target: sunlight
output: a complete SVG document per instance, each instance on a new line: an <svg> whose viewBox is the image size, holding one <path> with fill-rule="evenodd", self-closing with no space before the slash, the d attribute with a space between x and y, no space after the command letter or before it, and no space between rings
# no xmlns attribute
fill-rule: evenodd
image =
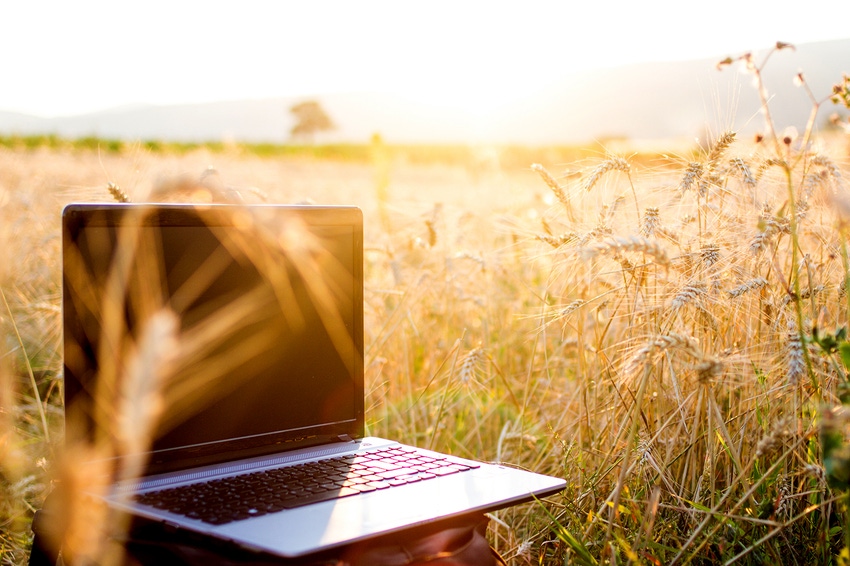
<svg viewBox="0 0 850 566"><path fill-rule="evenodd" d="M17 86L0 92L0 109L46 116L96 111L131 104L177 104L265 97L309 96L355 92L397 92L438 105L450 104L473 115L489 114L503 104L536 91L579 70L626 65L641 61L663 61L713 57L769 46L779 39L796 43L847 37L844 18L822 18L822 13L846 11L841 2L823 0L799 17L818 17L816 27L787 16L789 7L766 11L762 7L722 0L700 13L667 0L615 7L616 19L597 4L527 2L521 9L480 2L461 3L433 2L427 8L391 2L304 4L252 2L236 11L215 6L152 2L130 7L103 2L82 2L86 6L52 3L51 18L43 18L39 6L22 3L6 6L0 22L0 49L16 55L5 60L7 82ZM103 21L120 22L121 49L114 49L101 26ZM693 34L692 21L699 21L705 33ZM82 10L99 14L100 18L78 18ZM2 25L14 21L32 25Z"/></svg>

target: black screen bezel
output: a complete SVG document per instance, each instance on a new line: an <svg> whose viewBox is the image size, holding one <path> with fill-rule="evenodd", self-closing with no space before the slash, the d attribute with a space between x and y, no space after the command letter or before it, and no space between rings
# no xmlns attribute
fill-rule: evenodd
<svg viewBox="0 0 850 566"><path fill-rule="evenodd" d="M62 241L63 255L63 348L66 352L69 344L81 330L66 302L71 291L66 273L77 256L73 251L80 230L88 226L103 227L150 226L156 225L189 226L214 224L225 228L231 223L238 223L239 214L250 213L274 222L283 222L294 216L309 226L350 226L353 232L352 247L354 286L354 306L352 336L355 348L355 360L352 377L354 388L354 415L350 421L281 431L256 438L231 440L145 453L147 463L146 474L170 472L198 466L264 455L326 442L341 437L362 438L365 427L364 403L363 336L363 232L362 212L357 207L345 206L258 205L247 206L237 205L139 204L105 203L101 204L73 204L64 208ZM85 389L66 362L64 378L65 408L73 407L75 396ZM67 436L78 437L73 431Z"/></svg>

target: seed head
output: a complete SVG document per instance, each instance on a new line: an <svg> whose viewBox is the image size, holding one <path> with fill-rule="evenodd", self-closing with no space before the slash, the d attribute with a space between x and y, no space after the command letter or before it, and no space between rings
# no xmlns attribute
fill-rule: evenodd
<svg viewBox="0 0 850 566"><path fill-rule="evenodd" d="M646 344L638 350L628 364L626 370L628 373L651 361L656 355L666 351L679 350L695 358L702 359L702 354L698 347L698 343L693 337L675 333L671 333L652 339Z"/></svg>
<svg viewBox="0 0 850 566"><path fill-rule="evenodd" d="M709 267L719 261L720 257L719 250L720 250L719 246L713 243L709 243L702 247L700 251L700 256L701 260L706 267Z"/></svg>
<svg viewBox="0 0 850 566"><path fill-rule="evenodd" d="M709 154L707 161L710 170L713 170L716 166L720 159L725 153L734 141L736 136L735 132L726 132L717 139Z"/></svg>
<svg viewBox="0 0 850 566"><path fill-rule="evenodd" d="M786 377L790 385L796 386L805 373L805 367L803 347L800 335L794 323L789 321L789 327L786 336L786 344L785 353L787 368L787 372Z"/></svg>
<svg viewBox="0 0 850 566"><path fill-rule="evenodd" d="M466 384L474 380L478 371L480 363L484 357L484 349L477 347L469 351L462 362L459 374L461 382Z"/></svg>
<svg viewBox="0 0 850 566"><path fill-rule="evenodd" d="M762 277L758 277L751 280L728 291L730 298L737 298L751 291L763 288L768 285L768 281Z"/></svg>
<svg viewBox="0 0 850 566"><path fill-rule="evenodd" d="M755 452L755 458L764 456L777 451L782 448L783 442L793 435L792 426L793 420L789 418L783 418L777 422L768 433L758 443Z"/></svg>
<svg viewBox="0 0 850 566"><path fill-rule="evenodd" d="M532 170L537 172L546 184L552 191L556 197L566 209L568 214L572 215L571 203L567 194L555 178L540 164L533 164L531 167Z"/></svg>
<svg viewBox="0 0 850 566"><path fill-rule="evenodd" d="M726 365L721 361L716 359L708 359L701 362L696 366L698 380L702 383L707 382L723 374Z"/></svg>
<svg viewBox="0 0 850 566"><path fill-rule="evenodd" d="M437 243L437 232L435 226L435 222L428 218L425 222L427 228L428 234L428 245L433 248Z"/></svg>
<svg viewBox="0 0 850 566"><path fill-rule="evenodd" d="M600 253L611 253L615 256L624 252L631 252L640 253L652 257L655 263L664 266L668 266L670 262L669 258L665 250L661 248L657 241L650 240L646 238L635 236L627 238L614 237L597 245L591 250Z"/></svg>
<svg viewBox="0 0 850 566"><path fill-rule="evenodd" d="M679 185L680 192L683 193L691 189L694 185L702 176L704 171L702 163L696 162L690 162L683 178Z"/></svg>
<svg viewBox="0 0 850 566"><path fill-rule="evenodd" d="M659 224L659 209L656 207L648 207L645 211L642 225L640 231L642 235L649 237L653 236Z"/></svg>
<svg viewBox="0 0 850 566"><path fill-rule="evenodd" d="M579 235L573 232L558 235L542 234L536 235L536 238L541 241L548 244L554 248L558 248L571 243L576 242L580 239Z"/></svg>
<svg viewBox="0 0 850 566"><path fill-rule="evenodd" d="M684 286L675 296L672 301L672 309L677 310L688 304L692 303L707 292L708 288L705 282L697 281Z"/></svg>
<svg viewBox="0 0 850 566"><path fill-rule="evenodd" d="M754 187L757 183L757 182L748 165L742 158L733 158L730 162L732 169L740 173L744 184L750 187Z"/></svg>
<svg viewBox="0 0 850 566"><path fill-rule="evenodd" d="M811 159L809 164L823 168L825 174L841 185L843 179L840 170L830 158L820 154L816 154Z"/></svg>
<svg viewBox="0 0 850 566"><path fill-rule="evenodd" d="M125 192L115 183L110 182L107 184L107 188L110 193L117 202L127 203L130 202L130 199L126 192Z"/></svg>
<svg viewBox="0 0 850 566"><path fill-rule="evenodd" d="M589 191L596 185L603 175L610 171L615 170L626 172L630 172L630 165L625 159L618 157L610 157L594 169L584 184L584 190Z"/></svg>
<svg viewBox="0 0 850 566"><path fill-rule="evenodd" d="M571 302L565 307L556 312L556 318L558 319L566 317L572 313L577 310L587 302L579 299Z"/></svg>

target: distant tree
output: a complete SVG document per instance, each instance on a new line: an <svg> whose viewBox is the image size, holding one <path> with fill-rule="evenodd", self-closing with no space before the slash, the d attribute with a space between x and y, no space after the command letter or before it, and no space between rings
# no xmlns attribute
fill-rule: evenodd
<svg viewBox="0 0 850 566"><path fill-rule="evenodd" d="M313 141L317 133L335 129L335 125L317 100L309 100L297 104L291 107L290 111L295 117L296 122L290 132L292 138L298 138L305 139L309 142Z"/></svg>

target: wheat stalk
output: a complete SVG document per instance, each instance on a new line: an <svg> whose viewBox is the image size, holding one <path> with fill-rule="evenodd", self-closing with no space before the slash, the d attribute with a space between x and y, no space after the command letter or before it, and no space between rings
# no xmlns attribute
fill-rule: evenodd
<svg viewBox="0 0 850 566"><path fill-rule="evenodd" d="M693 188L693 187L702 177L704 173L704 168L702 163L698 162L690 162L685 173L678 186L679 192L683 194Z"/></svg>
<svg viewBox="0 0 850 566"><path fill-rule="evenodd" d="M163 407L163 389L178 351L177 333L179 328L179 320L176 314L167 309L163 309L150 316L143 329L137 346L132 352L119 385L119 396L116 408L116 432L120 453L135 455L147 451L153 438L153 434ZM141 471L129 465L126 471L131 475Z"/></svg>
<svg viewBox="0 0 850 566"><path fill-rule="evenodd" d="M660 336L651 339L635 353L626 365L625 373L630 374L637 369L645 364L650 362L654 357L664 352L672 350L678 350L683 352L692 357L699 359L703 357L702 352L699 350L698 343L693 337L687 335L676 333L671 333Z"/></svg>
<svg viewBox="0 0 850 566"><path fill-rule="evenodd" d="M556 248L579 241L582 238L577 234L573 232L568 232L557 236L542 234L534 236L539 240L555 248Z"/></svg>
<svg viewBox="0 0 850 566"><path fill-rule="evenodd" d="M766 287L769 283L764 277L757 277L746 282L728 291L730 298L737 298L752 291Z"/></svg>
<svg viewBox="0 0 850 566"><path fill-rule="evenodd" d="M839 169L829 157L821 154L814 154L809 161L810 165L823 167L827 175L835 180L840 186L843 182L843 178Z"/></svg>
<svg viewBox="0 0 850 566"><path fill-rule="evenodd" d="M671 305L674 310L680 309L688 304L695 302L698 298L707 293L708 287L704 281L696 281L687 284L681 288L673 298Z"/></svg>
<svg viewBox="0 0 850 566"><path fill-rule="evenodd" d="M646 237L651 237L655 235L655 233L658 228L660 223L659 216L659 209L656 207L649 207L645 210L640 232L640 234Z"/></svg>
<svg viewBox="0 0 850 566"><path fill-rule="evenodd" d="M696 367L698 382L705 383L722 375L726 368L726 364L721 360L714 358L709 358L698 363Z"/></svg>
<svg viewBox="0 0 850 566"><path fill-rule="evenodd" d="M767 170L772 167L776 167L787 171L790 169L788 163L784 160L776 158L767 158L761 162L757 168L756 172L755 177L757 181L761 179Z"/></svg>
<svg viewBox="0 0 850 566"><path fill-rule="evenodd" d="M485 357L484 350L480 347L476 347L469 351L463 359L459 372L459 378L461 383L467 384L474 381L480 364Z"/></svg>
<svg viewBox="0 0 850 566"><path fill-rule="evenodd" d="M568 195L560 184L549 172L549 171L540 164L535 163L530 167L533 171L537 172L556 197L562 204L569 218L573 220L573 212L571 203Z"/></svg>
<svg viewBox="0 0 850 566"><path fill-rule="evenodd" d="M593 240L598 240L610 235L614 232L611 227L604 224L599 224L594 228L579 237L579 246L585 246L589 242Z"/></svg>
<svg viewBox="0 0 850 566"><path fill-rule="evenodd" d="M109 192L117 202L126 203L132 202L131 200L125 191L123 191L116 183L109 182L107 185L107 189Z"/></svg>
<svg viewBox="0 0 850 566"><path fill-rule="evenodd" d="M802 299L808 299L823 294L827 289L825 285L817 285L813 287L809 287L800 290L796 297L786 294L781 302L784 307L788 305L797 298Z"/></svg>
<svg viewBox="0 0 850 566"><path fill-rule="evenodd" d="M707 157L705 166L701 171L700 175L694 180L699 183L699 188L698 192L700 196L704 196L708 194L709 189L713 187L719 187L722 183L722 179L719 173L718 168L721 159L735 140L735 132L726 132L717 139L710 150Z"/></svg>
<svg viewBox="0 0 850 566"><path fill-rule="evenodd" d="M726 132L720 136L710 150L707 161L709 171L715 170L720 160L735 140L736 136L735 132Z"/></svg>
<svg viewBox="0 0 850 566"><path fill-rule="evenodd" d="M775 421L769 432L760 439L756 446L754 454L755 458L759 458L781 450L785 441L793 435L793 429L794 419L790 417L786 417Z"/></svg>
<svg viewBox="0 0 850 566"><path fill-rule="evenodd" d="M620 171L628 173L631 168L629 162L620 157L610 156L593 170L587 179L584 184L584 190L588 192L594 187L605 174L611 171Z"/></svg>
<svg viewBox="0 0 850 566"><path fill-rule="evenodd" d="M705 267L710 267L719 261L720 257L720 249L718 245L714 243L707 243L700 250L700 259Z"/></svg>
<svg viewBox="0 0 850 566"><path fill-rule="evenodd" d="M586 301L579 299L572 301L564 307L558 310L553 313L553 317L555 320L567 317L574 312L587 303Z"/></svg>
<svg viewBox="0 0 850 566"><path fill-rule="evenodd" d="M633 236L629 237L615 237L605 241L592 247L590 251L594 253L608 253L621 254L624 252L634 252L643 254L652 257L655 263L665 267L670 265L670 260L665 250L659 245L657 241L638 236Z"/></svg>
<svg viewBox="0 0 850 566"><path fill-rule="evenodd" d="M757 186L757 180L746 161L740 158L734 158L729 161L732 169L740 174L743 182L746 186L753 187Z"/></svg>
<svg viewBox="0 0 850 566"><path fill-rule="evenodd" d="M788 329L785 335L785 350L786 372L786 379L790 385L795 386L799 384L800 380L806 373L806 366L802 340L796 325L792 318L789 318Z"/></svg>
<svg viewBox="0 0 850 566"><path fill-rule="evenodd" d="M61 548L62 556L66 564L104 564L108 547L104 537L104 533L111 530L109 511L105 501L95 496L106 496L111 484L112 466L106 446L77 445L68 448L58 466L58 481L61 486L63 497L55 503L59 508L53 510L53 521L63 520L64 531L61 535L61 541L53 541Z"/></svg>
<svg viewBox="0 0 850 566"><path fill-rule="evenodd" d="M766 249L773 237L778 234L786 234L790 233L790 221L786 218L777 218L770 214L769 210L765 209L762 213L759 218L760 231L754 236L750 242L749 247L753 254L757 255Z"/></svg>

